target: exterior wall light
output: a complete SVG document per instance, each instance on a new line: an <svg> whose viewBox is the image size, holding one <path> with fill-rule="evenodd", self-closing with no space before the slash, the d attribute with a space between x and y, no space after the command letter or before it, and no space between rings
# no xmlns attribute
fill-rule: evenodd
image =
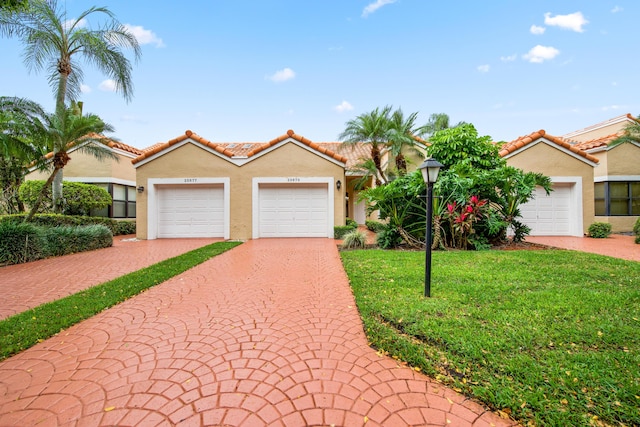
<svg viewBox="0 0 640 427"><path fill-rule="evenodd" d="M144 191L144 186L138 186L137 188L137 192L139 193L143 193Z"/></svg>
<svg viewBox="0 0 640 427"><path fill-rule="evenodd" d="M336 187L339 191L341 188L342 184L340 180L339 179L336 183Z"/></svg>

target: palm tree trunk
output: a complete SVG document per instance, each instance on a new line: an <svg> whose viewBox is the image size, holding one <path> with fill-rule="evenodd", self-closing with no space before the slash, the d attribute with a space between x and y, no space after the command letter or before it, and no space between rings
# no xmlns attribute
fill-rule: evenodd
<svg viewBox="0 0 640 427"><path fill-rule="evenodd" d="M44 198L45 192L47 187L52 184L56 175L58 174L59 170L58 168L54 168L54 170L47 180L40 193L36 201L32 207L29 213L23 222L30 222L35 214L39 208Z"/></svg>
<svg viewBox="0 0 640 427"><path fill-rule="evenodd" d="M60 120L62 118L66 108L65 103L68 77L71 72L70 62L60 59L58 63L59 81L56 99L56 114ZM62 212L62 196L63 174L63 170L59 169L58 173L55 174L52 187L52 197L53 211L58 214ZM54 158L60 147L54 146L53 148Z"/></svg>

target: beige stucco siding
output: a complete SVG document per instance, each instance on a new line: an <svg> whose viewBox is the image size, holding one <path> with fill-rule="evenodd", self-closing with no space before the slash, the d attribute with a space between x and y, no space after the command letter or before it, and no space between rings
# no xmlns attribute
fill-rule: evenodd
<svg viewBox="0 0 640 427"><path fill-rule="evenodd" d="M589 225L594 222L594 197L593 166L578 159L560 150L543 143L537 143L537 144L512 156L507 159L508 164L526 171L537 172L552 177L579 177L581 182L582 192L583 232L586 233Z"/></svg>
<svg viewBox="0 0 640 427"><path fill-rule="evenodd" d="M621 144L607 151L607 175L610 176L620 175L627 176L640 176L640 147L629 143L624 144Z"/></svg>
<svg viewBox="0 0 640 427"><path fill-rule="evenodd" d="M131 162L132 158L121 154L117 154L119 161L112 159L108 159L100 160L89 154L76 151L69 153L71 159L62 171L65 178L105 178L105 183L107 178L113 178L126 181L135 182L136 178L136 172ZM46 180L52 172L35 170L26 176L26 180Z"/></svg>
<svg viewBox="0 0 640 427"><path fill-rule="evenodd" d="M585 132L577 134L572 133L567 136L574 141L578 141L582 142L597 139L614 134L623 130L630 122L627 120L623 120L621 121L615 122L604 126L589 130Z"/></svg>
<svg viewBox="0 0 640 427"><path fill-rule="evenodd" d="M344 167L292 142L285 143L269 152L259 154L253 159L240 166L191 142L187 143L142 165L137 168L137 184L149 189L149 179L168 178L228 178L230 190L230 239L246 240L252 238L253 202L253 178L277 177L281 178L314 177L333 178L333 182L341 180L344 185ZM137 204L137 236L145 240L150 235L147 227L148 209L147 203L148 191L138 195ZM334 189L334 224L344 223L344 198L345 186L340 190Z"/></svg>

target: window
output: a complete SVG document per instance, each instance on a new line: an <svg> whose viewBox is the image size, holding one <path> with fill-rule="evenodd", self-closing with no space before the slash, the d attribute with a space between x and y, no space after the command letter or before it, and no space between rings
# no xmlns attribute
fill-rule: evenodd
<svg viewBox="0 0 640 427"><path fill-rule="evenodd" d="M91 215L94 216L100 216L114 218L136 218L136 198L137 194L135 186L128 186L117 184L94 184L106 189L112 197L112 204L110 207L98 210L92 210Z"/></svg>
<svg viewBox="0 0 640 427"><path fill-rule="evenodd" d="M594 192L595 190L595 216L635 216L640 215L640 181L611 181L609 182L601 182L595 183Z"/></svg>

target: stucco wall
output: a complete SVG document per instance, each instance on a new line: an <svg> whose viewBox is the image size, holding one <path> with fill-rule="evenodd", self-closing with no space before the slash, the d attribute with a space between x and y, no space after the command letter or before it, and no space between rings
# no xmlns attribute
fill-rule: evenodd
<svg viewBox="0 0 640 427"><path fill-rule="evenodd" d="M582 201L583 223L583 232L586 233L589 225L594 222L594 195L593 166L573 157L568 154L545 143L537 143L537 144L507 159L508 164L526 171L537 172L552 177L580 177L582 182Z"/></svg>
<svg viewBox="0 0 640 427"><path fill-rule="evenodd" d="M340 191L334 188L334 225L344 224L345 218L345 183L344 168L291 142L288 142L272 151L256 158L240 167L192 143L188 143L165 154L137 168L137 185L149 187L148 178L195 178L228 177L230 181L230 239L248 240L252 237L252 181L254 177L333 177L334 181L341 180L343 185ZM137 237L145 240L148 236L147 221L148 216L147 191L137 196Z"/></svg>
<svg viewBox="0 0 640 427"><path fill-rule="evenodd" d="M112 159L108 159L100 160L89 154L76 151L72 151L69 155L71 159L62 171L65 178L78 177L88 177L111 178L135 182L136 178L136 174L135 169L131 163L132 158L117 153L119 161ZM46 180L51 172L34 171L26 175L26 180Z"/></svg>
<svg viewBox="0 0 640 427"><path fill-rule="evenodd" d="M607 168L609 176L617 175L632 176L640 176L640 147L629 143L621 144L607 151Z"/></svg>
<svg viewBox="0 0 640 427"><path fill-rule="evenodd" d="M569 134L568 136L571 140L583 142L611 135L620 131L624 129L627 124L630 123L628 120L621 120L621 121L587 131L587 132L576 135Z"/></svg>

